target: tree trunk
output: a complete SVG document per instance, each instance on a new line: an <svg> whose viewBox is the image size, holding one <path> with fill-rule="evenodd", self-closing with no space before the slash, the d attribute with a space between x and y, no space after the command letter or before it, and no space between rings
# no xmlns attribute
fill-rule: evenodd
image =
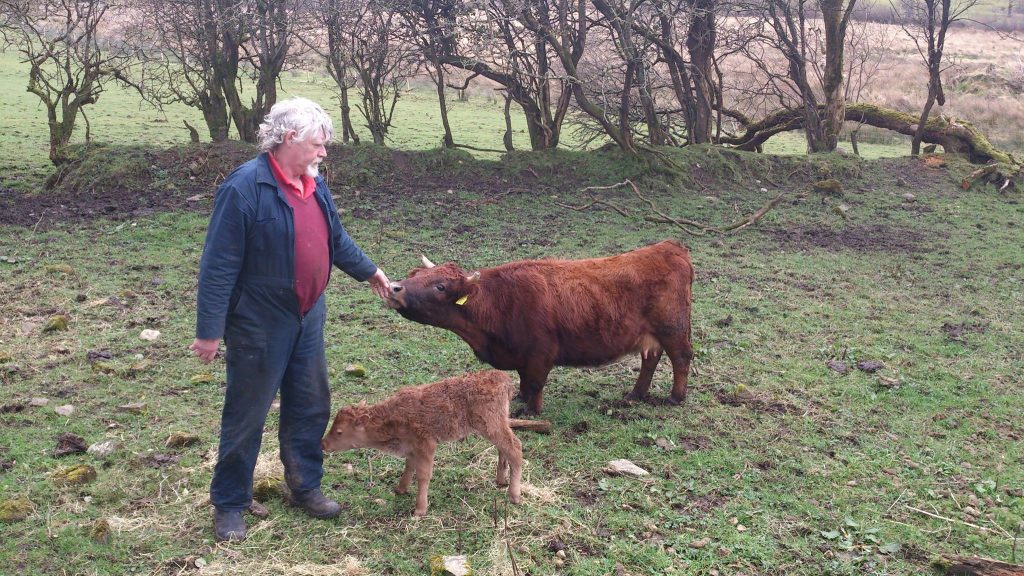
<svg viewBox="0 0 1024 576"><path fill-rule="evenodd" d="M935 102L936 96L933 88L933 84L929 82L929 89L925 105L919 118L916 131L913 136L911 146L911 156L915 157L919 156L922 139L927 126L927 122L929 118L930 112Z"/></svg>
<svg viewBox="0 0 1024 576"><path fill-rule="evenodd" d="M821 134L820 151L832 151L836 149L845 117L844 63L844 54L845 38L848 19L848 11L845 7L848 1L851 10L855 0L819 0L825 32L825 67L822 82L825 104L824 112L821 116Z"/></svg>
<svg viewBox="0 0 1024 576"><path fill-rule="evenodd" d="M512 100L507 93L503 96L505 101L504 108L505 130L503 137L503 142L504 146L507 151L514 151L511 117L510 114L510 108Z"/></svg>
<svg viewBox="0 0 1024 576"><path fill-rule="evenodd" d="M944 570L944 574L951 576L1024 576L1024 566L1010 564L988 559L944 556L938 563L940 568Z"/></svg>
<svg viewBox="0 0 1024 576"><path fill-rule="evenodd" d="M994 147L981 132L968 123L963 122L949 123L941 118L934 118L925 123L922 142L941 145L947 153L965 154L972 163L982 164L994 161L1013 166L1018 165L1012 156ZM753 151L772 136L781 132L802 129L806 116L803 110L782 110L746 127L745 133L739 136L721 138L721 143L733 145L740 150ZM868 104L853 104L845 108L845 120L854 121L897 132L912 137L918 125L918 118L908 114Z"/></svg>
<svg viewBox="0 0 1024 576"><path fill-rule="evenodd" d="M712 66L716 41L715 0L694 0L693 8L694 12L688 29L686 42L691 64L693 88L693 118L690 139L692 143L710 143L713 123L712 110L713 96Z"/></svg>
<svg viewBox="0 0 1024 576"><path fill-rule="evenodd" d="M436 75L435 80L438 98L440 114L444 132L443 139L443 145L446 149L454 147L454 141L448 117L445 89L445 79L443 67L435 58L432 62L434 66Z"/></svg>

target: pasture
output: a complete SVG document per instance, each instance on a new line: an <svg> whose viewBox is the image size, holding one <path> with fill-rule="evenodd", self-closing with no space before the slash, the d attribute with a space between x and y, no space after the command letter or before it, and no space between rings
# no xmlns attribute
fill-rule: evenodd
<svg viewBox="0 0 1024 576"><path fill-rule="evenodd" d="M765 156L697 146L668 152L683 172L671 177L609 151L469 155L440 149L436 104L429 92L415 91L402 99L390 149L332 146L325 168L350 235L396 280L425 255L474 269L525 257L602 257L672 237L690 246L696 271L693 317L697 357L685 406L663 405L672 377L666 361L657 369L650 402L624 402L641 364L634 356L597 369L555 368L545 390L544 418L553 424L552 434L519 433L525 458L522 505L510 506L491 478L497 456L489 441L476 437L439 447L426 517L412 518L413 497L392 494L403 461L369 450L328 456L323 489L345 507L337 520L314 521L286 504L280 492L276 413L268 420L257 478L268 517L247 516L251 536L243 543L214 543L208 492L216 451L224 381L223 362L202 366L186 349L194 334L196 275L215 182L254 150L242 144L188 146L182 118L199 127L199 114L183 108L152 109L112 87L89 114L94 139L104 143L54 191L40 189L47 175L45 124L12 54L0 55L0 320L0 574L208 574L293 575L428 574L436 557L463 553L476 574L910 575L931 572L931 559L946 553L1022 563L1024 522L1024 394L1020 376L1024 371L1024 210L1020 191L958 187L972 167L953 157L903 158L907 145L881 136L860 148L871 160L841 155L803 156L799 135L773 139ZM400 388L482 368L458 336L404 320L340 272L328 287L327 352L334 406L380 399ZM457 142L498 148L501 101L480 92L451 106ZM650 222L651 207L625 187L596 190L628 179L665 214L712 224L733 223L781 193L784 199L759 222L734 234L689 236L670 224ZM287 93L321 100L337 118L331 88L320 76L297 72L285 81ZM62 433L120 446L111 455L54 455ZM651 472L642 478L611 476L602 468L623 457ZM68 485L58 473L76 465L93 466L95 480ZM826 177L842 182L842 196L820 195L811 186ZM622 209L579 208L595 198ZM1021 129L1004 120L1011 148ZM47 329L55 316L65 316L68 329ZM346 374L348 364L362 364L365 377ZM154 341L140 338L143 329L161 332ZM517 123L516 146L529 142Z"/></svg>

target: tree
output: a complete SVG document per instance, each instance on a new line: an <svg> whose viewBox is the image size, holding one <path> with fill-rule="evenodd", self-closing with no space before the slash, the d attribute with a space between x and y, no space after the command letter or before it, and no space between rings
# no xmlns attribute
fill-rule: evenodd
<svg viewBox="0 0 1024 576"><path fill-rule="evenodd" d="M946 37L950 24L963 19L966 12L977 4L977 0L899 0L899 10L896 4L892 4L894 16L904 32L914 44L928 71L927 94L911 145L911 156L919 156L921 143L932 108L936 103L940 106L945 105L945 94L942 86L943 58Z"/></svg>
<svg viewBox="0 0 1024 576"><path fill-rule="evenodd" d="M360 140L354 129L351 116L352 108L349 99L349 90L355 86L358 80L350 65L351 57L348 51L350 43L347 38L347 31L351 29L358 14L359 0L315 0L309 4L307 16L311 24L305 27L301 36L302 41L315 53L324 59L326 69L338 88L342 123L342 141L358 144Z"/></svg>
<svg viewBox="0 0 1024 576"><path fill-rule="evenodd" d="M74 132L79 115L86 121L86 140L90 139L86 107L96 103L103 91L107 80L115 79L127 83L126 71L131 61L131 54L124 45L100 37L101 26L110 25L111 16L119 7L112 3L89 0L0 0L0 31L4 45L14 47L29 66L28 90L39 98L46 110L49 134L49 158L56 166L67 161L66 148Z"/></svg>

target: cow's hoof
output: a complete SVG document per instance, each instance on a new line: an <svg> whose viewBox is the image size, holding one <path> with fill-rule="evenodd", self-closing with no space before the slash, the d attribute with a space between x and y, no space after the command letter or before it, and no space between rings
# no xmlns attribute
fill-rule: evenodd
<svg viewBox="0 0 1024 576"><path fill-rule="evenodd" d="M511 503L516 504L520 504L521 502L521 496L518 494L512 495L514 494L509 494L509 499Z"/></svg>
<svg viewBox="0 0 1024 576"><path fill-rule="evenodd" d="M540 412L534 412L529 406L525 406L521 408L512 412L512 415L516 418L525 418L538 416Z"/></svg>
<svg viewBox="0 0 1024 576"><path fill-rule="evenodd" d="M673 406L677 406L681 405L685 403L685 397L681 399L678 399L672 396L670 396L665 399L666 404Z"/></svg>
<svg viewBox="0 0 1024 576"><path fill-rule="evenodd" d="M643 401L647 400L647 394L640 394L635 391L632 391L624 395L623 400L631 402Z"/></svg>
<svg viewBox="0 0 1024 576"><path fill-rule="evenodd" d="M503 488L508 486L509 484L510 483L506 480L504 481L497 481L496 484L499 487Z"/></svg>
<svg viewBox="0 0 1024 576"><path fill-rule="evenodd" d="M426 515L426 509L421 510L417 509L413 511L413 516L420 517L422 517Z"/></svg>
<svg viewBox="0 0 1024 576"><path fill-rule="evenodd" d="M409 493L408 492L408 488L404 488L400 486L396 486L394 489L394 493L400 495Z"/></svg>

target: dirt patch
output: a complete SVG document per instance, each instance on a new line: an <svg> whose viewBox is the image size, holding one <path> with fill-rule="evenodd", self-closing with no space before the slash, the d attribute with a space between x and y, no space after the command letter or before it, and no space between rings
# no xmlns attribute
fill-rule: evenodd
<svg viewBox="0 0 1024 576"><path fill-rule="evenodd" d="M792 404L770 398L763 394L746 391L741 394L719 389L713 393L720 404L738 407L744 406L756 412L778 415L785 414L803 414L803 410Z"/></svg>
<svg viewBox="0 0 1024 576"><path fill-rule="evenodd" d="M981 334L987 330L987 324L977 323L964 323L956 324L944 323L941 328L950 341L963 343L967 335L972 333Z"/></svg>
<svg viewBox="0 0 1024 576"><path fill-rule="evenodd" d="M926 235L914 230L875 224L866 226L849 226L838 230L822 227L798 227L783 229L769 229L764 232L789 249L824 249L832 251L842 249L861 252L915 253L924 252L930 248Z"/></svg>

